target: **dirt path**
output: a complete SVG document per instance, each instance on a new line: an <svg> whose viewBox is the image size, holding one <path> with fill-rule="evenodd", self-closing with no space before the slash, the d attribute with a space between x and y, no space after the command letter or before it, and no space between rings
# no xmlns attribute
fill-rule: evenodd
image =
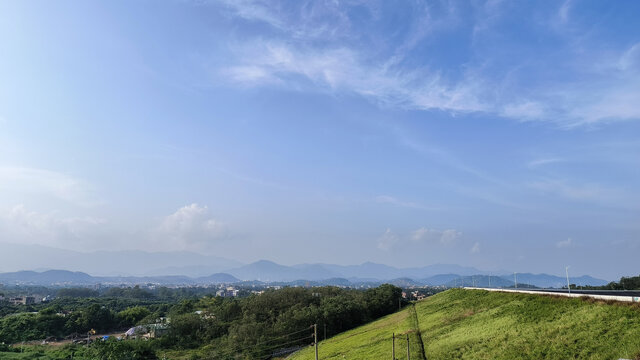
<svg viewBox="0 0 640 360"><path fill-rule="evenodd" d="M415 308L415 304L411 304L410 315L412 318L413 316L413 321L415 328L417 336L417 339L419 343L420 353L419 355L421 360L427 360L425 349L420 328L416 309Z"/></svg>

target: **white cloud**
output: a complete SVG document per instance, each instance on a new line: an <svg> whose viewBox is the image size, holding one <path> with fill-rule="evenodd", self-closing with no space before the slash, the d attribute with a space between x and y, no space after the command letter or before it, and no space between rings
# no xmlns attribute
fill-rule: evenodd
<svg viewBox="0 0 640 360"><path fill-rule="evenodd" d="M41 169L18 167L0 167L0 193L7 191L14 193L20 193L41 194L53 197L78 206L87 207L97 206L104 203L98 196L92 185L85 181L63 173Z"/></svg>
<svg viewBox="0 0 640 360"><path fill-rule="evenodd" d="M423 227L402 236L398 235L389 228L377 239L377 247L382 250L387 251L401 246L407 249L412 249L419 245L425 245L430 246L434 245L441 246L450 246L455 244L462 235L462 233L453 229L439 230Z"/></svg>
<svg viewBox="0 0 640 360"><path fill-rule="evenodd" d="M515 119L524 121L545 119L546 115L546 111L545 106L543 103L531 100L525 100L527 101L516 103L508 103L503 106L501 113L502 116Z"/></svg>
<svg viewBox="0 0 640 360"><path fill-rule="evenodd" d="M461 237L462 233L458 231L453 229L441 230L430 229L423 227L412 232L410 238L414 242L424 242L429 243L438 242L444 245L453 244L457 239Z"/></svg>
<svg viewBox="0 0 640 360"><path fill-rule="evenodd" d="M479 242L475 242L473 246L471 247L470 252L475 254L480 252L480 244Z"/></svg>
<svg viewBox="0 0 640 360"><path fill-rule="evenodd" d="M617 61L615 68L603 73L580 67L586 57L597 63L600 46L594 45L591 53L588 46L578 54L567 45L567 64L557 64L566 67L569 75L566 81L559 82L545 76L547 67L528 67L530 59L513 60L510 68L543 75L514 77L502 65L499 70L490 68L496 63L504 62L499 52L481 62L468 61L459 67L454 76L444 67L433 66L430 57L420 64L406 65L413 49L428 37L437 35L438 30L447 29L460 23L459 12L452 3L445 4L439 13L433 13L434 6L413 5L412 16L406 22L405 37L372 34L353 23L349 16L352 3L336 2L300 2L293 5L279 2L222 0L223 4L235 18L266 23L279 31L258 34L254 40L243 38L234 50L232 63L219 71L223 77L240 86L276 86L294 90L358 94L382 106L421 110L440 110L455 113L482 112L520 121L550 121L566 128L620 120L640 119L640 107L637 100L640 96L640 79L636 70L640 51L638 43L624 51ZM508 12L501 9L500 2L488 1L475 13L473 31L475 47L486 42L476 38L494 36L495 27ZM562 28L567 26L573 1L567 0L558 9L554 18ZM359 8L367 8L372 24L383 15L375 2L357 2Z"/></svg>
<svg viewBox="0 0 640 360"><path fill-rule="evenodd" d="M361 9L367 9L373 17L379 17L376 3L370 0L345 2L331 1L306 1L302 0L294 2L281 1L245 0L217 0L235 17L248 21L261 22L268 25L294 39L302 40L317 39L325 41L338 38L347 39L353 37L352 26L345 9L351 5L356 5Z"/></svg>
<svg viewBox="0 0 640 360"><path fill-rule="evenodd" d="M637 69L640 65L640 43L636 43L623 53L618 61L617 66L619 70L624 71L628 71Z"/></svg>
<svg viewBox="0 0 640 360"><path fill-rule="evenodd" d="M383 235L382 235L378 238L377 245L379 249L386 251L388 251L396 245L400 240L400 238L396 234L392 232L390 228L387 228Z"/></svg>
<svg viewBox="0 0 640 360"><path fill-rule="evenodd" d="M546 165L560 162L564 162L565 160L561 158L541 158L534 160L530 161L527 165L527 167L531 168L535 168Z"/></svg>
<svg viewBox="0 0 640 360"><path fill-rule="evenodd" d="M547 179L529 183L529 186L540 191L557 195L570 199L586 201L588 200L609 201L617 196L615 191L610 189L605 188L597 184L570 184L563 180L559 180Z"/></svg>
<svg viewBox="0 0 640 360"><path fill-rule="evenodd" d="M561 6L558 11L558 15L562 23L567 23L569 19L569 15L571 8L572 4L572 0L565 0Z"/></svg>
<svg viewBox="0 0 640 360"><path fill-rule="evenodd" d="M87 216L81 217L63 216L56 212L45 213L29 210L23 205L17 205L9 211L0 214L0 241L25 244L36 244L66 249L85 250L103 250L113 248L111 247L160 251L192 251L210 253L217 243L229 238L227 225L210 215L207 207L192 203L163 218L154 226L145 226L127 231L114 227L105 219Z"/></svg>
<svg viewBox="0 0 640 360"><path fill-rule="evenodd" d="M277 28L283 29L287 25L280 18L274 7L265 2L257 1L235 0L220 0L217 2L221 3L234 12L235 15L247 20L265 22Z"/></svg>
<svg viewBox="0 0 640 360"><path fill-rule="evenodd" d="M153 234L153 243L168 251L175 250L209 251L218 241L228 238L228 233L226 224L210 216L208 208L194 203L183 207L179 209L173 214L166 216Z"/></svg>
<svg viewBox="0 0 640 360"><path fill-rule="evenodd" d="M463 81L449 84L437 71L419 70L406 71L381 63L369 62L356 50L346 47L338 47L327 49L319 49L307 47L297 47L277 40L261 41L238 48L240 63L223 69L222 74L234 82L244 85L252 85L259 86L267 84L283 86L295 89L304 89L312 85L316 90L352 92L371 99L385 106L395 106L412 109L439 109L447 111L463 112L484 111L490 110L481 98L486 92L480 78L470 73L465 75Z"/></svg>
<svg viewBox="0 0 640 360"><path fill-rule="evenodd" d="M24 205L17 205L7 213L0 215L0 221L2 225L0 233L4 241L27 244L36 244L66 248L89 245L95 245L96 235L103 231L102 226L107 223L106 220L87 216L83 217L64 217L54 213L42 213L28 210Z"/></svg>
<svg viewBox="0 0 640 360"><path fill-rule="evenodd" d="M556 243L556 247L559 248L566 248L571 247L573 246L573 242L572 238L568 238L567 240L560 241Z"/></svg>
<svg viewBox="0 0 640 360"><path fill-rule="evenodd" d="M588 93L574 94L575 99L567 114L571 120L567 122L567 126L571 127L594 124L604 122L609 122L617 120L627 120L640 119L640 106L638 100L640 97L640 76L632 76L623 80L618 80L611 84L604 84L599 88L596 87L588 89Z"/></svg>
<svg viewBox="0 0 640 360"><path fill-rule="evenodd" d="M579 202L587 202L601 206L625 210L635 211L639 210L640 199L636 192L627 190L622 188L616 188L606 187L596 183L584 183L578 184L560 179L546 179L526 184L531 188L540 191L540 192Z"/></svg>
<svg viewBox="0 0 640 360"><path fill-rule="evenodd" d="M389 204L400 207L416 209L423 210L435 210L435 208L430 208L420 204L412 202L408 202L400 200L395 197L387 195L380 195L375 198L376 202L384 204Z"/></svg>

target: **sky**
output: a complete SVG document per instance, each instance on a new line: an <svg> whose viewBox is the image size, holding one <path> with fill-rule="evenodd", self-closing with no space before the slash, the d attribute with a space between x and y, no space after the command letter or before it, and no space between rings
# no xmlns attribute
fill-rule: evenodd
<svg viewBox="0 0 640 360"><path fill-rule="evenodd" d="M38 245L85 251L107 250L190 251L247 262L266 259L283 264L312 263L356 264L368 261L403 267L451 263L492 271L564 273L566 265L574 272L612 279L638 274L637 259L640 254L640 30L638 1L295 1L209 0L127 1L26 1L0 1L0 242Z"/></svg>

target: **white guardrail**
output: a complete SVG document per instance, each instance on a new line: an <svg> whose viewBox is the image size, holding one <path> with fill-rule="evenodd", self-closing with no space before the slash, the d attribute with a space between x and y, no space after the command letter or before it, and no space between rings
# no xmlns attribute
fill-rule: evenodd
<svg viewBox="0 0 640 360"><path fill-rule="evenodd" d="M549 295L571 297L586 297L603 300L609 300L627 302L640 302L640 297L627 295L625 296L592 294L560 292L542 291L521 290L515 289L487 288L471 287L464 287L464 289L475 290L481 290L503 292L510 292L530 294L541 295Z"/></svg>

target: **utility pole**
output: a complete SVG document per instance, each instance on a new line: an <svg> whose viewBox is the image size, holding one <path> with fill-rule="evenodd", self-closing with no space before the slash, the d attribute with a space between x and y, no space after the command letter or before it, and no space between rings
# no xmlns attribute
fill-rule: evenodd
<svg viewBox="0 0 640 360"><path fill-rule="evenodd" d="M569 278L568 271L569 266L566 266L565 271L566 269L566 275L568 291L569 295L571 293L570 284Z"/></svg>
<svg viewBox="0 0 640 360"><path fill-rule="evenodd" d="M518 273L514 272L514 281L515 289L517 289L517 274Z"/></svg>
<svg viewBox="0 0 640 360"><path fill-rule="evenodd" d="M491 275L489 275L488 280L489 288L491 288Z"/></svg>
<svg viewBox="0 0 640 360"><path fill-rule="evenodd" d="M392 360L396 360L395 353L395 333L392 333Z"/></svg>
<svg viewBox="0 0 640 360"><path fill-rule="evenodd" d="M318 360L318 347L317 330L317 324L315 324L313 325L314 329L314 336L315 354L315 360Z"/></svg>
<svg viewBox="0 0 640 360"><path fill-rule="evenodd" d="M409 338L409 334L406 334L407 346L407 359L410 360L410 353Z"/></svg>

